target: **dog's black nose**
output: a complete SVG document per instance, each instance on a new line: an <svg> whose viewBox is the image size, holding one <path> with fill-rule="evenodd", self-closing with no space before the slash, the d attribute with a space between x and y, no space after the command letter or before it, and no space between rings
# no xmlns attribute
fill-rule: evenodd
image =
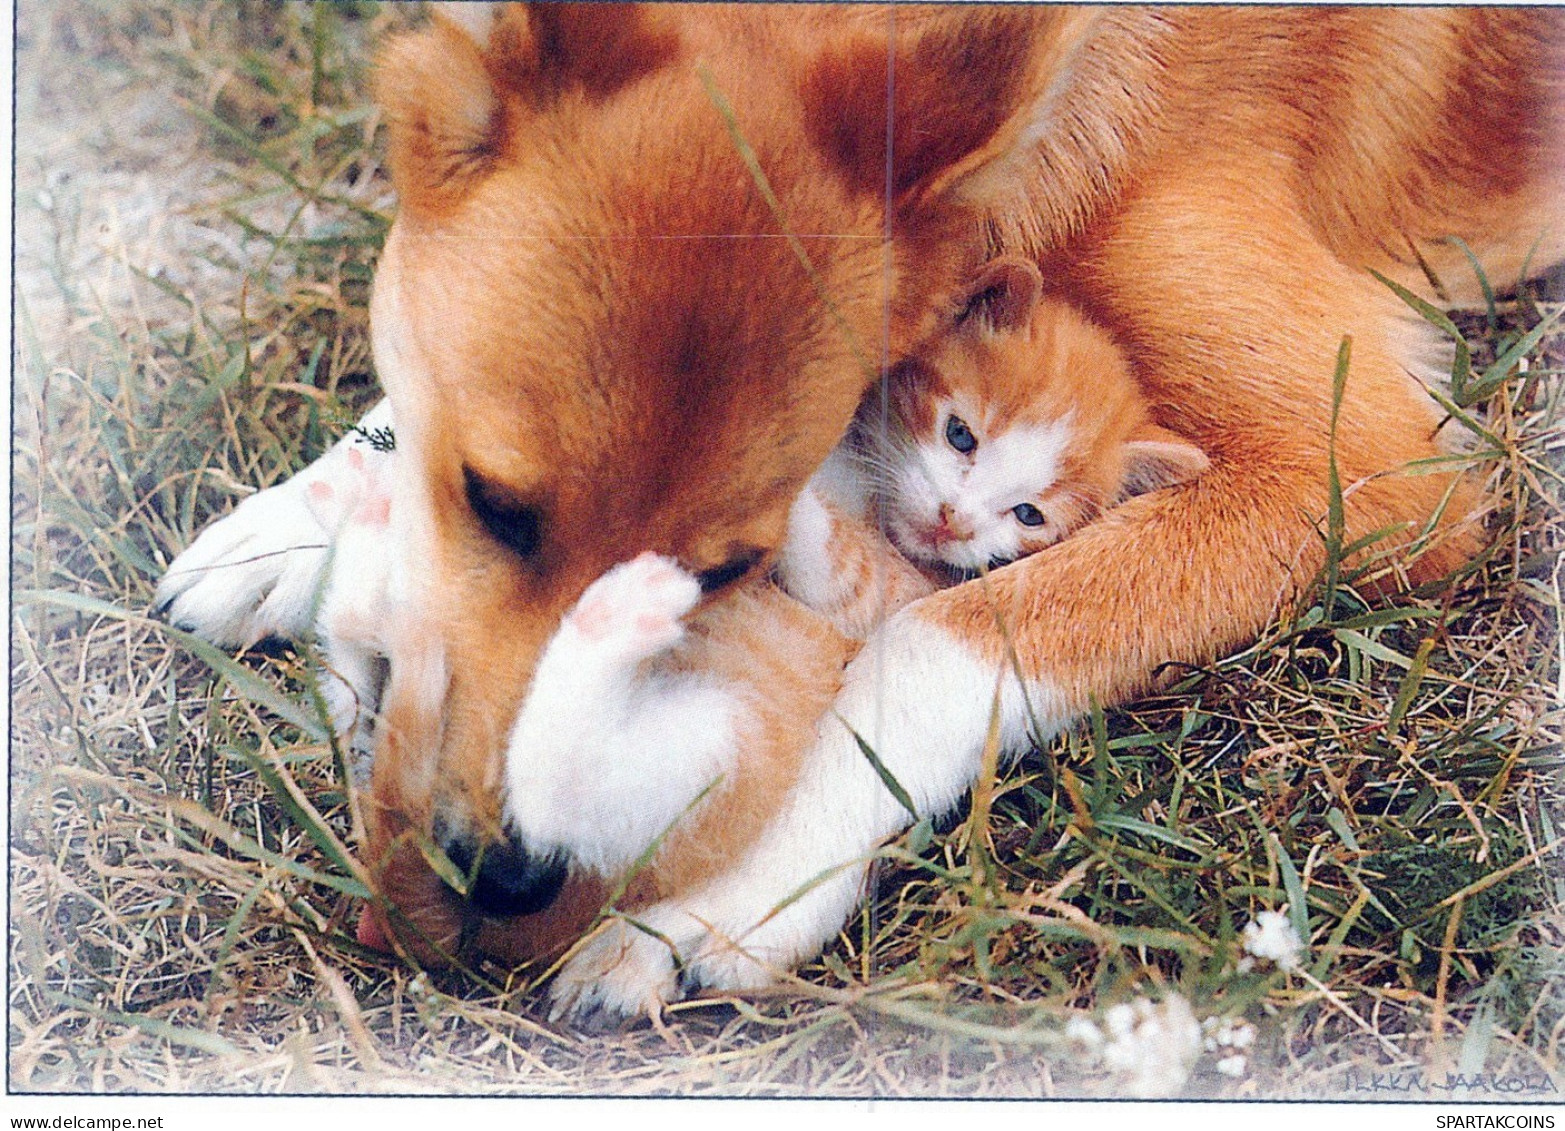
<svg viewBox="0 0 1565 1131"><path fill-rule="evenodd" d="M470 837L454 837L442 846L451 862L468 878L468 900L481 915L504 918L534 913L549 907L559 893L567 873L566 861L557 853L537 855L531 852L513 835L505 840L481 845Z"/></svg>

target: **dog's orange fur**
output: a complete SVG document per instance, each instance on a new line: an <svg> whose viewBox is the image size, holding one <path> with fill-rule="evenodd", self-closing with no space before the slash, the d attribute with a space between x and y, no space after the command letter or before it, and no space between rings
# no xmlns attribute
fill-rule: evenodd
<svg viewBox="0 0 1565 1131"><path fill-rule="evenodd" d="M1333 364L1343 336L1352 336L1352 364L1337 442L1350 538L1396 524L1411 544L1451 492L1441 530L1407 566L1413 577L1438 575L1473 550L1475 490L1445 474L1396 475L1398 467L1435 454L1436 415L1404 372L1424 338L1401 302L1366 272L1371 266L1427 294L1420 256L1459 298L1471 270L1445 236L1463 236L1499 283L1565 252L1562 90L1565 19L1540 11L985 8L812 11L787 6L539 6L502 15L486 52L442 22L394 41L381 64L379 97L392 126L392 163L402 207L377 280L377 333L393 340L399 373L383 373L421 465L420 569L440 585L413 583L421 616L400 627L375 774L371 859L385 859L398 831L442 822L497 836L501 748L541 648L577 595L609 566L650 548L699 571L778 545L791 499L838 439L882 361L905 357L951 313L950 299L975 263L995 251L1025 254L1128 351L1157 421L1199 444L1213 467L1184 491L1135 499L1062 544L918 604L919 614L999 658L1001 613L1026 673L1045 673L1079 709L1143 692L1161 663L1202 661L1250 636L1321 564ZM486 534L465 500L464 467L544 521L539 551L524 560ZM779 218L752 177L700 77L726 96L782 210ZM428 900L401 900L421 866L402 849L383 884L422 919ZM687 838L720 859L754 830L741 821ZM888 31L894 33L894 151L886 163ZM508 953L527 928L489 926L482 941ZM816 715L830 690L778 688ZM744 596L723 592L697 617L721 617ZM1026 115L1040 105L1052 125L1029 133ZM784 229L797 234L815 274L804 271Z"/></svg>

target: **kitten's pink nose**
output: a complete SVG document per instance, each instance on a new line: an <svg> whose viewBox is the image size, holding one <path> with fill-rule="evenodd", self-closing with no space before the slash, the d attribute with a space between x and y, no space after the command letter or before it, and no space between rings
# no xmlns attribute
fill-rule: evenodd
<svg viewBox="0 0 1565 1131"><path fill-rule="evenodd" d="M949 503L942 503L939 512L938 523L929 533L930 540L937 548L949 542L964 542L971 539L973 535L971 524L958 516Z"/></svg>

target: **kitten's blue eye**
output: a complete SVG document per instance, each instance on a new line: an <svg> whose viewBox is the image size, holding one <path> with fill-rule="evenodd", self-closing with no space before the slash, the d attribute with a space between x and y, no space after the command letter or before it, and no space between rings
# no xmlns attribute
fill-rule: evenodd
<svg viewBox="0 0 1565 1131"><path fill-rule="evenodd" d="M1043 525L1046 520L1042 512L1035 506L1029 503L1022 503L1011 509L1015 516L1024 526L1035 527Z"/></svg>
<svg viewBox="0 0 1565 1131"><path fill-rule="evenodd" d="M955 415L950 415L947 420L945 428L945 437L950 445L959 453L968 454L975 450L978 445L978 440L965 422Z"/></svg>

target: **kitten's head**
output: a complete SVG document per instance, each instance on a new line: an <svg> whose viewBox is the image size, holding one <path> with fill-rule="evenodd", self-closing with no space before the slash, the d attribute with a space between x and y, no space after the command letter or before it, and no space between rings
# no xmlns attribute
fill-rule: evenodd
<svg viewBox="0 0 1565 1131"><path fill-rule="evenodd" d="M1008 257L991 261L975 280L969 303L954 327L892 373L888 428L866 418L860 428L881 476L889 536L910 559L970 572L1007 563L1052 545L1124 498L1188 480L1207 468L1207 458L1197 447L1152 422L1131 375L1127 358L1106 332L1069 304L1043 296L1041 277L1033 263Z"/></svg>

